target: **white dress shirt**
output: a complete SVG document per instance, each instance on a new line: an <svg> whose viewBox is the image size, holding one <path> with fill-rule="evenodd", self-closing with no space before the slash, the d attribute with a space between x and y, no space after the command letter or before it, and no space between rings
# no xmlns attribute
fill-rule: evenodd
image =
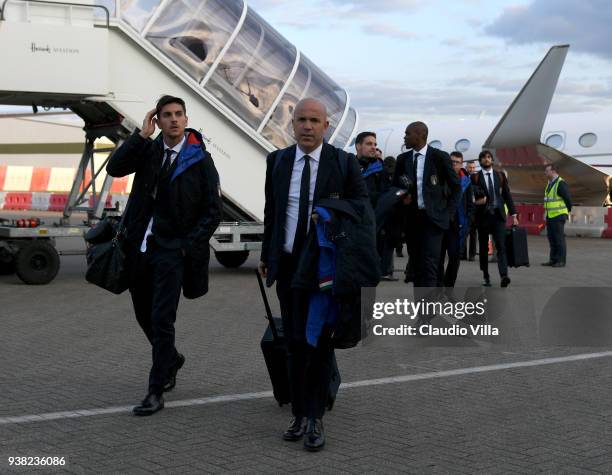
<svg viewBox="0 0 612 475"><path fill-rule="evenodd" d="M165 142L163 143L164 149L163 159L162 164L162 168L166 158L166 151L170 148L173 152L170 159L171 160L170 167L180 152L186 139L184 136L183 138L178 144L173 147L168 147ZM140 251L143 253L145 253L147 249L147 240L150 235L152 235L153 217L151 217L142 242L141 244Z"/></svg>
<svg viewBox="0 0 612 475"><path fill-rule="evenodd" d="M301 181L302 174L305 162L304 155L310 156L310 180L309 195L308 216L312 215L312 209L314 193L318 169L322 147L322 143L317 149L307 154L302 151L299 146L296 146L296 151L290 183L289 189L285 223L285 236L283 248L284 252L288 253L292 253L298 221ZM310 219L307 220L307 230L309 229L310 223Z"/></svg>
<svg viewBox="0 0 612 475"><path fill-rule="evenodd" d="M421 154L418 156L416 176L417 186L417 203L419 209L424 209L425 205L423 195L423 179L425 164L426 155L428 147L426 144L422 149L418 150L413 150L413 161L416 154Z"/></svg>

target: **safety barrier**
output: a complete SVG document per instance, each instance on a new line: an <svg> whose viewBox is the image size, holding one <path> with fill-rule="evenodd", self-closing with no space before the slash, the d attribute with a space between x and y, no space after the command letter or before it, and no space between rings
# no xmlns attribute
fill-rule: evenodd
<svg viewBox="0 0 612 475"><path fill-rule="evenodd" d="M608 208L598 207L574 207L570 214L570 218L566 224L565 229L566 236L585 237L594 237L601 238L608 227L607 217L609 212Z"/></svg>
<svg viewBox="0 0 612 475"><path fill-rule="evenodd" d="M26 192L7 192L5 196L5 201L2 209L9 210L27 210L31 209L32 201L32 193Z"/></svg>
<svg viewBox="0 0 612 475"><path fill-rule="evenodd" d="M70 192L75 175L75 169L71 168L63 168L55 167L51 169L49 182L47 191L56 193L65 192Z"/></svg>
<svg viewBox="0 0 612 475"><path fill-rule="evenodd" d="M48 211L63 211L68 201L68 194L53 193L50 197L49 208L48 206Z"/></svg>
<svg viewBox="0 0 612 475"><path fill-rule="evenodd" d="M3 191L4 189L4 184L6 175L7 167L2 165L0 165L0 191Z"/></svg>
<svg viewBox="0 0 612 475"><path fill-rule="evenodd" d="M607 208L607 214L605 218L605 221L607 225L607 228L603 231L602 236L604 238L612 238L612 207L608 207L610 208Z"/></svg>
<svg viewBox="0 0 612 475"><path fill-rule="evenodd" d="M1 191L14 192L32 191L30 189L33 171L33 167L29 166L7 166L6 173L3 190Z"/></svg>
<svg viewBox="0 0 612 475"><path fill-rule="evenodd" d="M32 193L31 211L32 210L45 211L49 210L51 193Z"/></svg>
<svg viewBox="0 0 612 475"><path fill-rule="evenodd" d="M51 168L45 167L47 168L36 167L33 169L30 186L30 191L35 192L44 192L48 191L49 179L50 181Z"/></svg>
<svg viewBox="0 0 612 475"><path fill-rule="evenodd" d="M545 213L543 205L522 204L516 206L520 226L525 228L530 235L540 235L545 228ZM511 218L510 223L511 225Z"/></svg>
<svg viewBox="0 0 612 475"><path fill-rule="evenodd" d="M0 191L0 210L26 210L47 211L62 212L67 204L69 195L68 193L56 193L42 192L38 193L22 192L6 192ZM124 209L129 195L125 194L108 194L105 204L105 208L112 208L119 204L120 210ZM91 194L88 198L90 206L94 203Z"/></svg>
<svg viewBox="0 0 612 475"><path fill-rule="evenodd" d="M104 206L105 208L109 208L113 206L113 201L112 203L113 196L110 194L108 194L106 198L105 204ZM94 196L92 195L90 195L89 200L89 206L93 206L94 202Z"/></svg>
<svg viewBox="0 0 612 475"><path fill-rule="evenodd" d="M112 183L111 185L110 192L116 194L121 194L126 192L128 187L129 182L129 178L130 177L127 176L119 178L114 178Z"/></svg>
<svg viewBox="0 0 612 475"><path fill-rule="evenodd" d="M71 190L75 177L76 169L72 168L54 167L38 167L10 166L0 165L0 191L13 192L38 192L67 193ZM110 192L114 194L122 194L130 192L134 176L133 174L126 177L118 178L113 179L111 186ZM106 171L102 170L96 179L96 191L101 189L106 175ZM86 183L90 181L91 177L91 172L88 168L85 172Z"/></svg>

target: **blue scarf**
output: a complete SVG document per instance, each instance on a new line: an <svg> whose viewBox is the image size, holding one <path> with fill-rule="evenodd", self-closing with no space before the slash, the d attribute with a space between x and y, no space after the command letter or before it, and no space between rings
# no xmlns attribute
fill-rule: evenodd
<svg viewBox="0 0 612 475"><path fill-rule="evenodd" d="M309 345L316 347L318 343L318 339L325 324L331 325L336 321L338 310L338 306L333 294L333 287L336 271L335 267L336 255L336 245L328 239L326 231L327 226L331 221L331 215L326 208L315 206L314 210L319 216L316 226L317 235L319 246L318 273L319 287L310 298L308 314L306 326L306 339Z"/></svg>
<svg viewBox="0 0 612 475"><path fill-rule="evenodd" d="M381 161L377 159L373 162L369 163L366 169L362 171L362 177L365 178L373 174L384 171L383 170L383 165Z"/></svg>

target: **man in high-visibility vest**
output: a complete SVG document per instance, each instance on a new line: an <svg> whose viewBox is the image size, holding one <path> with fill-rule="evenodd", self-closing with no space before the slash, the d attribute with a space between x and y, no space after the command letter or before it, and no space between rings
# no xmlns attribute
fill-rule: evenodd
<svg viewBox="0 0 612 475"><path fill-rule="evenodd" d="M545 168L545 174L548 180L545 190L544 202L546 221L547 235L550 246L550 257L548 262L542 263L543 266L558 267L564 267L566 264L566 242L564 232L564 227L572 207L571 199L567 184L558 174L557 166L553 164L548 164Z"/></svg>

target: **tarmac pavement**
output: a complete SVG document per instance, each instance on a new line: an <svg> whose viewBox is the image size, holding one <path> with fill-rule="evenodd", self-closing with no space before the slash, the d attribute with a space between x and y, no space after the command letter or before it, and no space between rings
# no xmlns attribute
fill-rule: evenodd
<svg viewBox="0 0 612 475"><path fill-rule="evenodd" d="M199 300L181 300L177 321L177 346L187 359L174 390L166 395L167 408L150 418L133 417L129 409L145 396L151 351L134 318L128 292L117 297L85 282L83 256L64 256L58 277L47 286L26 286L15 276L0 276L0 473L50 472L89 473L319 472L512 473L612 473L612 344L602 347L559 347L481 344L438 346L421 343L405 346L366 345L336 353L343 383L334 408L324 419L327 441L325 451L315 454L305 452L301 444L281 441L281 434L291 418L289 408L276 405L258 343L267 323L253 272L258 260L254 254L240 269L224 269L212 258L209 294ZM612 287L610 268L612 241L568 238L568 267L556 270L538 265L547 259L548 245L545 237L530 237L531 268L511 269L512 291L529 293L541 287ZM43 457L64 457L65 466L9 466L9 457ZM461 263L458 286L479 287L481 277L476 261ZM380 285L401 293L410 288L401 281ZM58 241L58 248L79 248L81 241ZM268 289L273 311L279 313L274 291ZM494 264L490 264L494 285L499 286ZM403 269L406 258L396 260L396 269Z"/></svg>

